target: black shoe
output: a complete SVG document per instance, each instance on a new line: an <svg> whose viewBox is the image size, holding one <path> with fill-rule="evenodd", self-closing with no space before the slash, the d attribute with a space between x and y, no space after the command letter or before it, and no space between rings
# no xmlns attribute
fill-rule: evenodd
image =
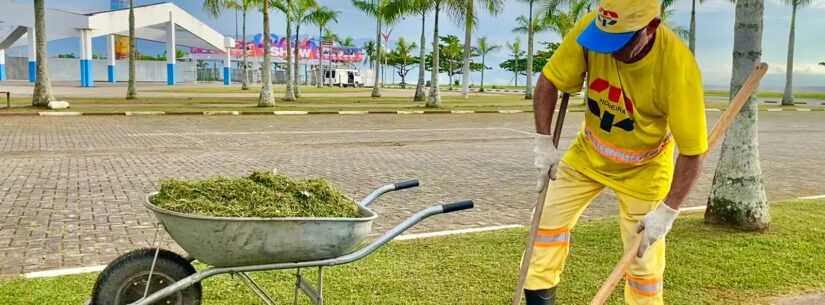
<svg viewBox="0 0 825 305"><path fill-rule="evenodd" d="M524 293L526 301L526 305L555 305L555 287L550 289L538 290L524 290Z"/></svg>

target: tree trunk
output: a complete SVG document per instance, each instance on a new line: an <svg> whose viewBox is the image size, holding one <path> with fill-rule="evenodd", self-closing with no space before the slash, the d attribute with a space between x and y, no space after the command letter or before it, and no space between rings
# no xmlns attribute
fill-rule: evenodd
<svg viewBox="0 0 825 305"><path fill-rule="evenodd" d="M135 24L135 20L133 0L130 0L129 5L130 8L129 13L129 46L128 63L129 67L128 78L128 83L126 99L137 99L136 84L136 51Z"/></svg>
<svg viewBox="0 0 825 305"><path fill-rule="evenodd" d="M296 26L296 34L295 32L296 37L294 41L295 42L294 46L293 65L293 71L294 75L293 82L294 93L296 98L301 98L300 87L300 81L298 76L300 75L299 62L300 64L300 48L299 44L300 29L301 23L297 21Z"/></svg>
<svg viewBox="0 0 825 305"><path fill-rule="evenodd" d="M526 69L527 73L526 78L526 82L525 99L532 100L533 98L533 92L532 88L534 51L534 36L535 36L533 24L533 1L531 0L529 3L528 31L528 50L527 65Z"/></svg>
<svg viewBox="0 0 825 305"><path fill-rule="evenodd" d="M465 20L465 34L463 63L462 74L462 96L467 100L469 97L470 68L471 43L474 18L474 0L466 0L467 4Z"/></svg>
<svg viewBox="0 0 825 305"><path fill-rule="evenodd" d="M381 91L381 84L380 80L381 74L381 70L382 36L382 25L381 16L376 16L376 42L375 59L374 74L375 76L373 88L371 95L374 98L379 98L382 96Z"/></svg>
<svg viewBox="0 0 825 305"><path fill-rule="evenodd" d="M291 19L292 15L292 0L287 1L287 6L286 19L287 23L286 28L286 38L285 40L287 45L286 47L287 59L286 70L287 74L286 91L283 100L286 101L295 101L296 99L293 86L294 82L294 76L292 64L293 59L292 52L292 44L291 40L292 32L292 23Z"/></svg>
<svg viewBox="0 0 825 305"><path fill-rule="evenodd" d="M689 48L691 52L695 54L696 42L696 1L698 0L692 0L691 19L690 23L689 44Z"/></svg>
<svg viewBox="0 0 825 305"><path fill-rule="evenodd" d="M414 101L419 102L425 101L426 97L425 88L425 52L426 36L425 34L426 12L422 12L421 21L421 27L420 46L419 51L420 55L418 73L419 71L418 79L414 99Z"/></svg>
<svg viewBox="0 0 825 305"><path fill-rule="evenodd" d="M486 54L482 54L482 64L481 77L480 88L479 92L483 92L485 91L484 86L484 78L486 67Z"/></svg>
<svg viewBox="0 0 825 305"><path fill-rule="evenodd" d="M242 15L242 42L243 42L242 46L243 58L242 60L243 64L242 71L243 75L242 80L242 90L249 90L248 70L247 65L248 67L247 51L246 49L247 45L245 40L246 38L246 17L247 11L245 6Z"/></svg>
<svg viewBox="0 0 825 305"><path fill-rule="evenodd" d="M431 79L431 86L430 95L426 107L441 107L440 91L438 79L439 75L439 58L440 54L438 43L439 39L439 24L440 2L437 2L435 8L433 38L432 64Z"/></svg>
<svg viewBox="0 0 825 305"><path fill-rule="evenodd" d="M263 62L263 69L261 79L262 83L262 88L259 96L258 107L271 107L275 105L275 103L271 85L271 73L272 69L271 52L271 46L270 41L271 37L270 30L269 5L269 1L264 1L262 10L263 16L263 47L264 51Z"/></svg>
<svg viewBox="0 0 825 305"><path fill-rule="evenodd" d="M48 77L46 38L45 9L44 0L34 0L35 29L36 67L36 81L33 94L32 106L39 107L47 107L50 101L54 101L50 81Z"/></svg>
<svg viewBox="0 0 825 305"><path fill-rule="evenodd" d="M721 150L721 156L716 170L705 216L705 221L714 224L726 224L745 230L765 230L769 227L770 218L759 158L757 125L758 113L755 98L752 96L742 109L731 127L727 132ZM762 40L764 0L738 0L736 6L732 79L731 80L731 98L738 92L754 67L760 61L762 52Z"/></svg>
<svg viewBox="0 0 825 305"><path fill-rule="evenodd" d="M322 69L323 65L323 43L324 45L323 38L323 26L319 25L319 54L318 65L316 69L317 73L316 84L317 89L322 87L323 73Z"/></svg>
<svg viewBox="0 0 825 305"><path fill-rule="evenodd" d="M790 28L788 47L787 61L786 70L786 82L782 101L782 105L794 105L793 90L793 66L794 60L795 38L795 22L797 11L798 4L794 2L792 10L792 16Z"/></svg>

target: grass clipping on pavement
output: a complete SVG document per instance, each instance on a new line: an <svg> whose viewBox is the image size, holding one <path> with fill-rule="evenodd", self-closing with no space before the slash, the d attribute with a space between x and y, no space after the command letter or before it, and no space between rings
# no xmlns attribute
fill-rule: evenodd
<svg viewBox="0 0 825 305"><path fill-rule="evenodd" d="M237 178L218 177L195 181L174 179L162 181L159 193L153 197L152 203L161 208L181 213L205 216L230 217L266 217L270 218L293 217L322 217L353 218L359 216L359 211L355 202L339 191L327 179L315 179L295 180L283 175L266 172L254 172L250 176Z"/></svg>

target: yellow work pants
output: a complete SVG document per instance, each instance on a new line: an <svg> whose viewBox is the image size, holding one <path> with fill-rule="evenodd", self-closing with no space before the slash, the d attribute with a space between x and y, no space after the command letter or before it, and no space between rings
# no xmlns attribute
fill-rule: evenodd
<svg viewBox="0 0 825 305"><path fill-rule="evenodd" d="M561 163L557 173L557 178L551 185L547 195L539 229L535 243L525 288L531 290L539 290L555 287L559 284L562 271L571 246L570 238L572 229L585 209L606 186L585 176L567 164ZM663 305L662 287L665 264L665 241L661 240L652 245L642 258L637 258L628 269L624 293L626 304L635 305ZM661 201L642 200L617 192L621 220L620 227L625 250L628 248L636 234L638 221L649 212L657 208Z"/></svg>

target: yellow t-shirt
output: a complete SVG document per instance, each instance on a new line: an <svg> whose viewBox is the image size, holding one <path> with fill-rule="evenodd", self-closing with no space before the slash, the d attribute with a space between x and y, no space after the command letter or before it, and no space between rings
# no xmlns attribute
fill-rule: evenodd
<svg viewBox="0 0 825 305"><path fill-rule="evenodd" d="M645 200L663 200L669 191L674 167L674 141L682 155L701 155L708 149L703 87L700 72L692 54L684 44L670 29L663 25L658 28L652 50L638 62L627 64L614 59L611 55L589 52L586 64L583 49L575 40L596 15L592 13L584 17L567 36L543 70L545 77L561 91L571 93L582 91L586 65L589 74L585 97L585 122L575 141L562 160L587 176L617 191Z"/></svg>

